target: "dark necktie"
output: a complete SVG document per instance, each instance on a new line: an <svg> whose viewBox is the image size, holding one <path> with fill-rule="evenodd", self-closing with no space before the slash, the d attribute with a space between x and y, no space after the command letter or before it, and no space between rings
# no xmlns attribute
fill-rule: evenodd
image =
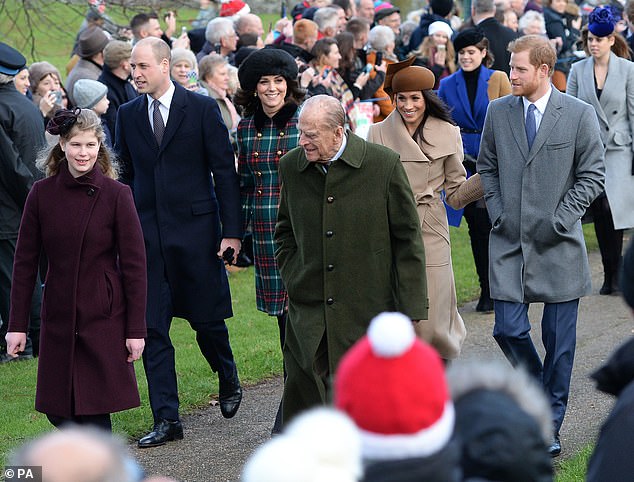
<svg viewBox="0 0 634 482"><path fill-rule="evenodd" d="M534 141L536 134L536 127L535 110L536 108L534 104L529 104L525 122L525 127L529 150L530 150Z"/></svg>
<svg viewBox="0 0 634 482"><path fill-rule="evenodd" d="M162 116L159 109L160 103L158 100L153 100L153 128L155 137L159 146L161 145L162 140L165 129L165 127Z"/></svg>

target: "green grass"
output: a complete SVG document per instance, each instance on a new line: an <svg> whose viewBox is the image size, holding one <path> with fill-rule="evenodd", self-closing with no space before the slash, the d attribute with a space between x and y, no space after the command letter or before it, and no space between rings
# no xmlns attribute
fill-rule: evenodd
<svg viewBox="0 0 634 482"><path fill-rule="evenodd" d="M252 267L245 271L231 274L230 279L233 299L234 317L228 321L232 345L243 383L250 384L281 374L282 362L276 320L256 310ZM0 406L4 408L0 412L0 466L4 463L7 452L27 440L51 428L45 417L33 410L37 362L34 360L0 366ZM182 411L186 413L209 405L211 394L218 394L217 377L211 375L207 364L201 355L195 340L194 333L185 321L175 318L171 333L176 348L176 362ZM479 286L473 263L466 223L459 228L451 228L452 253L458 298L460 304L475 298L479 295ZM114 430L126 436L135 437L147 430L151 425L151 416L148 402L146 382L141 363L137 363L136 368L142 403L141 407L113 415ZM576 457L561 464L560 471L563 476L574 470L585 470L585 463L583 459L575 465ZM591 226L584 226L590 248L596 247L596 239ZM577 479L560 479L564 481Z"/></svg>
<svg viewBox="0 0 634 482"><path fill-rule="evenodd" d="M21 51L30 63L45 59L58 67L63 77L75 36L83 19L84 7L60 1L32 1L28 10L24 9L22 0L0 1L0 38ZM281 374L281 361L276 320L256 310L252 269L230 275L235 316L228 323L232 345L242 380L248 384ZM37 361L26 361L0 366L0 466L4 464L9 451L29 439L52 428L44 416L33 410ZM198 349L193 332L183 320L175 319L171 333L176 350L176 363L182 412L187 413L208 405L212 394L217 394L217 377L210 375L209 368ZM458 299L460 304L479 296L479 285L472 258L466 223L459 228L451 228L452 254ZM136 366L142 401L142 407L113 415L114 430L126 436L135 437L147 430L151 424L146 382L142 367L139 362ZM578 455L557 464L557 482L582 481L591 447L587 447ZM138 11L109 6L108 15L122 25ZM197 10L178 8L177 32L195 18ZM596 239L591 225L585 225L584 230L589 251L597 248ZM265 29L277 20L276 14L261 15ZM44 6L45 11L38 11L38 7Z"/></svg>

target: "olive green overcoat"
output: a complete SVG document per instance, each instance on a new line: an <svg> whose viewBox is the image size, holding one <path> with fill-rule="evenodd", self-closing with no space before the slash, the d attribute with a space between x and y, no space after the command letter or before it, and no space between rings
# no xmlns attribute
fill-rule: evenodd
<svg viewBox="0 0 634 482"><path fill-rule="evenodd" d="M332 163L327 173L320 165L307 161L302 147L292 150L280 159L281 197L275 234L277 262L289 296L289 307L284 356L287 375L284 392L284 423L301 410L327 402L329 398L329 377L333 375L341 357L366 331L371 319L382 311L401 311L414 320L426 319L428 307L424 251L419 222L411 189L398 155L385 147L368 143L352 133L347 133L347 144L340 158Z"/></svg>

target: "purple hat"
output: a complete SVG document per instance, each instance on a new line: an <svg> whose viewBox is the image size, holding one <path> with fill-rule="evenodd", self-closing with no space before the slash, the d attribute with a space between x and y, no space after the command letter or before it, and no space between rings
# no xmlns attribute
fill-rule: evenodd
<svg viewBox="0 0 634 482"><path fill-rule="evenodd" d="M588 30L597 37L605 37L613 33L615 26L617 20L614 17L612 10L609 6L601 6L596 8L590 13L589 17Z"/></svg>

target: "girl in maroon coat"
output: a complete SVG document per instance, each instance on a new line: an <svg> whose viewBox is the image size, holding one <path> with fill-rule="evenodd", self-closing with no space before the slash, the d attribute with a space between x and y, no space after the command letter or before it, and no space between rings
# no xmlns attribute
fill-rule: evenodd
<svg viewBox="0 0 634 482"><path fill-rule="evenodd" d="M141 357L145 338L146 270L145 251L141 229L129 187L114 180L116 173L103 142L104 135L99 118L92 110L59 111L46 128L50 134L59 135L59 143L53 146L39 162L48 177L34 185L27 199L20 229L14 264L7 346L8 354L15 355L24 349L30 306L41 250L47 255L48 264L42 308L41 343L35 409L46 414L54 426L69 422L98 425L111 430L110 413L138 406L140 401L132 362Z"/></svg>

